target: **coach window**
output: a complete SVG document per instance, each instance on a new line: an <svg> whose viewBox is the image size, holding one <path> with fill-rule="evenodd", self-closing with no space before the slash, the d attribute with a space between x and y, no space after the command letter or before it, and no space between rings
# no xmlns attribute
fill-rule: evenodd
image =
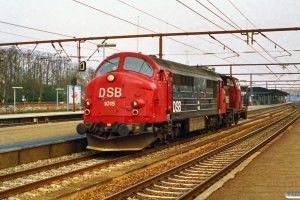
<svg viewBox="0 0 300 200"><path fill-rule="evenodd" d="M98 67L98 71L96 73L95 77L99 76L106 73L117 70L119 65L120 57L117 57L109 60L105 60L105 61L99 69Z"/></svg>
<svg viewBox="0 0 300 200"><path fill-rule="evenodd" d="M152 77L154 72L152 67L146 60L134 57L126 57L125 60L123 69L126 70L134 71L140 73L149 77Z"/></svg>

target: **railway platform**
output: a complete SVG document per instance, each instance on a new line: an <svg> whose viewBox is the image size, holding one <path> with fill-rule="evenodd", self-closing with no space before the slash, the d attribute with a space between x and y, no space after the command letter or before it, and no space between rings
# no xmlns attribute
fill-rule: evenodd
<svg viewBox="0 0 300 200"><path fill-rule="evenodd" d="M1 146L0 151L7 150L13 148L23 148L28 146L31 144L33 147L37 142L45 143L42 141L60 140L61 137L74 137L79 135L76 131L76 127L79 121L75 121L65 122L59 124L53 123L49 119L49 123L39 123L41 118L47 119L51 118L56 118L57 116L78 115L82 115L82 111L77 111L75 112L59 112L39 113L17 114L0 115L0 121L6 119L14 119L27 118L31 121L37 117L37 122L33 125L11 126L7 126L3 131L1 135L0 146ZM265 106L249 106L248 109L249 111L253 110L257 110L265 108L275 106L273 105L267 105ZM5 125L0 123L0 127Z"/></svg>
<svg viewBox="0 0 300 200"><path fill-rule="evenodd" d="M3 126L13 124L17 124L36 123L34 124L42 123L46 123L52 120L64 119L77 118L82 118L83 112L84 111L74 111L76 112L68 111L63 111L61 112L51 112L31 113L11 114L1 114L0 117L0 126Z"/></svg>
<svg viewBox="0 0 300 200"><path fill-rule="evenodd" d="M72 115L83 114L83 111L74 111L76 112L68 111L61 111L59 112L46 112L34 113L30 113L14 114L4 114L0 115L0 119L18 118L23 118L32 117L30 118L37 117L51 116L68 115Z"/></svg>
<svg viewBox="0 0 300 200"><path fill-rule="evenodd" d="M40 141L45 140L51 139L56 140L60 140L60 137L77 136L76 128L77 124L81 122L83 111L79 111L73 112L67 111L69 112L52 112L36 113L16 114L12 114L0 115L0 126L1 134L0 146L2 146L1 150L5 151L9 149L18 147L19 148L27 147L29 144L33 144ZM80 120L72 121L61 122L61 124L51 123L54 119L61 118L61 116L78 116ZM249 106L248 109L250 111L273 107L278 105L260 105L256 106ZM22 126L12 126L8 123L5 122L1 123L4 120L17 121L23 124ZM28 125L23 125L27 122L25 121L29 121ZM32 123L35 119L36 123ZM3 130L1 127L6 127ZM47 123L44 123L46 119ZM277 104L280 106L281 104Z"/></svg>
<svg viewBox="0 0 300 200"><path fill-rule="evenodd" d="M71 121L56 123L47 123L31 125L13 126L9 127L1 128L0 151L0 169L20 165L39 160L51 158L69 154L84 151L87 144L85 135L79 135L76 131L76 125L82 121Z"/></svg>
<svg viewBox="0 0 300 200"><path fill-rule="evenodd" d="M281 134L274 140L265 147L242 163L237 168L210 187L207 191L196 198L198 200L202 199L211 200L216 200L220 199L224 200L228 199L232 200L237 199L249 200L256 199L270 199L274 200L279 199L286 199L294 194L293 198L300 199L300 124L300 120L298 119L293 126Z"/></svg>

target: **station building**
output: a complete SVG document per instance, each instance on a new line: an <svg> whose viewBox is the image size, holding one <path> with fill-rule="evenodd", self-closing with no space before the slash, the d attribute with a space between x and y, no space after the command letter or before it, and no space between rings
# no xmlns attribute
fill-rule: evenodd
<svg viewBox="0 0 300 200"><path fill-rule="evenodd" d="M273 104L284 103L288 101L286 97L290 94L289 93L275 89L268 89L260 87L252 87L252 93L250 88L248 86L244 86L241 88L243 92L243 101L245 106L246 104L246 102L249 98L249 106L254 105L268 105ZM252 94L252 95L249 94L253 93Z"/></svg>

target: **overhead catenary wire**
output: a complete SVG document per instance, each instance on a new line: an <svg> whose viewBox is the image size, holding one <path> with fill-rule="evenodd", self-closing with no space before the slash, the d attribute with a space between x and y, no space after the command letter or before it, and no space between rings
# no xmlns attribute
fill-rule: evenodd
<svg viewBox="0 0 300 200"><path fill-rule="evenodd" d="M143 13L155 19L171 26L179 30L186 32L187 31L177 26L172 24L157 17L153 15L149 14L149 13L135 7L121 0L117 0L120 2L136 10L138 10L138 11ZM212 43L210 41L198 36L195 36L198 38L207 42ZM220 45L213 43L212 44L219 46L220 46Z"/></svg>
<svg viewBox="0 0 300 200"><path fill-rule="evenodd" d="M197 4L198 3L208 10L212 13L217 17L226 23L230 26L235 29L238 29L236 27L231 24L221 17L214 12L202 3L200 1L196 0Z"/></svg>
<svg viewBox="0 0 300 200"><path fill-rule="evenodd" d="M36 31L38 31L46 33L58 35L66 37L76 38L73 36L71 36L63 34L53 32L49 31L47 31L39 29L26 26L19 25L7 22L1 21L0 22L1 23L13 26L24 28Z"/></svg>
<svg viewBox="0 0 300 200"><path fill-rule="evenodd" d="M272 55L272 54L256 41L254 39L253 41L257 44L259 45L261 49L263 49L265 53L266 53L273 59L278 63L280 62ZM197 0L196 0L198 3L211 12L220 19L228 24L230 24L214 12L208 8L208 7L201 3ZM228 19L233 23L240 29L240 27L236 24L226 15L212 3L208 0L207 1L214 7ZM280 46L265 35L261 33L262 35L270 41L274 43L276 48L276 44L277 45L286 52L290 55L292 55L289 52L282 47ZM231 2L230 2L238 11L240 13L256 28L254 24L248 20L244 14ZM256 50L253 48L255 51L263 57L270 62L272 61L270 61ZM267 66L266 66L270 71L271 72L277 77L277 75L273 73L273 71ZM234 27L232 24L231 27ZM287 70L289 71L288 68Z"/></svg>
<svg viewBox="0 0 300 200"><path fill-rule="evenodd" d="M243 16L251 25L257 29L258 29L243 13L229 0L227 1ZM289 54L290 57L291 53L290 53L278 44L272 40L264 34L260 33L260 34L266 38L266 39L270 41L274 44L275 44L275 48L277 46L284 50L285 51Z"/></svg>
<svg viewBox="0 0 300 200"><path fill-rule="evenodd" d="M277 45L278 47L282 48L281 49L289 54L288 56L289 56L293 55L285 49L269 38L264 34L260 32L261 35L274 44L275 44L275 49ZM243 13L229 0L227 1L244 17L251 25L257 29L257 28ZM258 44L268 55L278 63L280 63L271 53L264 48L256 41L254 40L256 44ZM281 77L277 78L280 79L280 78ZM289 71L288 68L287 70Z"/></svg>
<svg viewBox="0 0 300 200"><path fill-rule="evenodd" d="M55 32L49 31L44 30L30 27L16 24L11 23L2 21L0 21L0 23L7 24L5 25L15 26L21 28L32 30L45 33L56 35L72 38L76 38L75 36L71 36ZM11 33L2 31L0 31L2 33L8 34L10 35L14 35L20 37L28 38L37 40L41 40L39 38L35 38L22 35L18 34ZM69 56L68 56L66 52L60 44L60 45L62 49L65 53L69 59L70 60L71 60ZM36 48L39 49L41 48L37 48L37 44L34 49L30 52L30 56ZM17 47L22 54L24 54L20 48L18 47ZM78 48L76 46L72 45L66 45L69 46ZM44 49L47 51L53 52L49 50L51 49ZM56 52L58 51L56 50L58 49L54 48ZM94 44L96 43L90 42L88 42ZM82 48L85 49L90 49L88 48ZM53 44L52 45L53 47Z"/></svg>
<svg viewBox="0 0 300 200"><path fill-rule="evenodd" d="M235 28L240 30L243 28L240 27L232 20L223 12L221 10L208 0L207 1L215 8L222 14L224 15L222 16L224 16L232 23L238 28Z"/></svg>
<svg viewBox="0 0 300 200"><path fill-rule="evenodd" d="M190 10L198 15L211 23L221 29L225 31L227 30L217 24L213 22L206 17L201 14L188 6L180 1L181 0L177 0L178 2ZM250 48L251 48L263 57L266 58L263 55L256 51L258 50L254 49L251 45ZM243 41L243 42L245 41L241 38L233 34L230 34L237 38ZM240 59L245 60L245 61L250 63L250 62L240 57L239 57ZM250 71L252 70L248 69L246 69Z"/></svg>
<svg viewBox="0 0 300 200"><path fill-rule="evenodd" d="M76 0L73 0L73 1L78 3L82 5L92 9L100 12L110 16L112 17L120 20L130 24L134 26L136 26L140 28L148 31L152 33L156 33L156 32L142 26L138 25L134 23L119 17L111 14L107 12L103 11L99 9L84 3L80 2ZM172 39L174 38L166 37L169 39L186 46L202 52L207 52L203 50L193 46L185 43L178 40ZM224 59L215 55L212 55L220 59ZM228 61L226 62L233 63L229 61Z"/></svg>
<svg viewBox="0 0 300 200"><path fill-rule="evenodd" d="M184 16L191 16L193 17L195 21L185 21L187 22L185 25L195 24L198 29L198 26L196 25L201 25L203 24L203 20L195 19L195 16L184 9L182 10L186 12L183 12ZM157 17L161 17L161 19L166 19L168 18L163 18L166 16L167 12L160 12L156 14L154 11L156 9L146 9L151 7L150 3L145 10L146 11L150 13L150 14L154 14ZM129 8L124 5L118 5L119 2L117 1L115 6L117 7L115 8L121 8L125 13L125 11L131 14L132 15L134 19L135 15L136 11ZM209 48L203 47L203 51L204 50L208 51L207 55L208 54L214 54L219 56L223 58L224 58L228 55L219 53L217 52L224 52L220 49L222 51L220 51L213 49L210 50ZM158 21L156 21L143 14L141 14L137 13L136 15L139 15L143 20L147 18L147 21L152 22L153 20L157 24L159 25ZM99 5L99 7L97 6L96 7L108 12L114 14L113 11L115 10L105 9L108 7L102 7L103 4L97 3L95 5ZM227 15L230 17L232 16L229 14L233 14L235 10L233 9L229 9L231 10L224 10ZM223 17L222 15L210 6L207 2L203 1L200 2L202 2L211 9L213 10L222 17ZM116 21L113 19L108 19L111 17L103 16L101 13L100 17L99 16L99 12L97 17L96 18L104 18L108 21L108 20L112 20ZM200 12L200 13L207 17L212 15L205 10L203 11ZM143 8L143 7L145 4L142 5L137 2L136 3L132 4L138 8ZM215 57L211 56L206 56L210 58L211 58L211 61L213 62L207 62L210 63L214 63L216 62L212 60L213 59L217 61L217 62L219 61L213 58ZM90 13L97 14L92 10L86 10L86 12L81 12L84 13ZM192 43L189 43L189 41L186 43L188 43L199 48L202 48L202 47L201 43L199 46ZM247 55L241 55L242 58L245 58L252 62L255 60L248 59ZM204 54L203 52L198 52L189 50L188 52L189 54L195 52L195 53ZM218 24L218 22L216 19L217 18L213 16L212 18L209 18L213 21ZM132 18L123 17L123 18L132 22L136 22L136 20L132 20L130 19ZM216 38L220 38L219 39L226 44L227 42L228 41L224 39L224 40L220 37L216 36ZM170 53L176 52L175 51L167 51L166 52L164 47L164 52L167 53L163 55L167 55ZM232 44L232 46L234 50L238 50L240 49L235 49L235 47L238 48L239 44L238 44L234 46ZM152 26L147 26L145 22L145 25L145 26L150 29L155 28ZM260 52L270 60L271 60L267 54ZM262 60L258 55L257 57L258 53L257 55L252 55L256 57L253 58L257 58ZM175 23L173 24L175 25L179 25L179 27L183 24ZM219 6L218 2L214 1L211 2L214 3ZM259 46L255 46L258 51L262 51L261 49L257 48ZM77 7L83 11L85 10L79 6ZM246 15L246 13L243 9L240 10L244 12L242 13ZM278 54L270 53L273 55L277 57ZM232 18L233 20L239 22L236 18ZM170 25L168 23L168 27L172 28L170 29L169 30L173 29L173 27L170 27ZM57 29L52 29L55 31L53 32L58 32ZM79 26L80 19L79 17L78 20L78 24ZM132 1L122 1L131 3ZM223 7L220 6L221 9L225 8L226 4L225 6ZM227 50L223 51L225 52L229 52L228 48ZM116 15L120 17L122 15L117 14ZM245 39L245 36L240 36L244 39ZM185 38L189 39L192 37L187 37ZM282 50L279 48L275 49L278 50ZM161 5L156 5L159 7L161 7ZM250 16L250 21L252 18L252 16ZM241 18L240 16L239 18L243 20L242 16ZM144 24L144 23L141 23L142 27ZM199 28L203 27L207 26L206 25L204 26L199 27ZM39 28L42 26L35 26ZM184 42L186 41L184 40L179 40ZM184 48L185 53L186 52L186 48ZM173 11L171 14L175 14L176 15ZM90 27L93 28L99 28L97 27ZM86 44L81 45L84 47ZM86 2L84 1L80 1L84 3ZM239 4L237 4L237 7L239 7ZM166 29L162 29L163 32ZM63 31L62 33L68 33ZM68 35L74 35L72 33ZM211 40L212 42L216 43L216 42ZM286 53L283 53L283 55L286 55ZM277 58L280 60L283 58ZM230 22L228 21L226 17L226 21ZM174 22L170 20L169 22ZM208 40L210 40L211 39L209 37ZM207 46L209 45L206 45L204 42L205 46ZM232 59L229 60L233 61L234 60ZM218 25L221 25L225 23L223 23L221 24ZM165 41L168 42L168 39ZM85 18L81 18L82 20ZM121 23L119 22L117 21L117 23ZM111 32L109 31L109 33L113 33ZM74 55L72 51L73 57ZM233 59L235 60L239 60L237 59ZM238 61L235 63L239 63ZM226 12L229 11L230 13ZM225 28L228 27L227 25ZM48 30L52 31L51 29ZM194 37L193 40L195 41ZM61 50L60 48L57 49ZM269 48L265 48L268 49L269 51ZM196 8L195 7L191 7L194 8ZM159 11L159 9L156 10ZM195 28L195 26L192 27ZM81 29L82 31L84 30L82 29ZM166 37L164 36L163 36L164 38ZM263 38L261 37L260 37L261 39ZM22 45L19 46L22 47ZM242 44L241 47L243 47ZM180 51L176 51L177 52L179 52ZM271 69L273 69L272 66ZM231 1L234 2L236 1ZM94 4L89 4L92 5ZM197 9L197 4L196 6ZM119 13L121 12L116 12ZM176 18L171 18L174 19ZM57 44L56 46L58 47ZM223 63L225 62L220 62ZM265 70L267 69L266 67ZM184 0L183 2L185 2ZM226 3L225 1L224 3ZM240 7L242 8L244 7ZM176 13L178 13L177 11ZM126 16L128 16L127 14ZM166 21L168 21L167 19ZM164 21L163 23L165 23ZM4 25L2 26L4 27ZM128 26L127 24L126 26ZM81 27L83 27L82 25ZM87 28L89 27L85 27ZM4 30L6 29L2 29ZM88 29L84 29L86 30ZM208 28L207 30L209 30ZM18 30L17 32L19 32ZM47 39L46 37L45 39ZM237 40L236 42L238 42ZM271 43L270 41L269 43ZM284 42L283 44L285 44ZM66 50L68 50L67 48ZM179 48L178 50L180 50ZM252 51L251 49L250 51ZM293 53L292 51L291 53ZM195 56L194 58L196 58ZM204 61L203 63L205 63ZM178 9L178 6L177 7ZM129 12L128 11L129 9ZM129 27L130 29L130 26ZM233 41L234 43L234 40ZM202 43L203 45L203 42ZM64 46L65 48L65 45ZM168 48L166 49L167 50ZM251 57L252 59L252 56ZM294 71L294 68L293 69Z"/></svg>
<svg viewBox="0 0 300 200"><path fill-rule="evenodd" d="M229 23L219 16L214 12L206 6L198 1L199 0L195 0L205 8L211 12L220 19L228 24L230 24ZM212 3L208 0L209 3L214 7L228 19L233 23L240 29L240 27L236 24L227 16L219 9ZM275 58L277 57L272 56L272 54L264 48L257 42L254 40L264 51L266 53L277 62L280 62ZM269 72L273 73L277 78L278 81L281 77L278 78L276 74L266 65L266 67L271 71ZM277 44L273 41L263 34L263 36L267 38L267 39L275 44L275 48ZM270 62L270 61L256 50L255 49L253 49L267 60ZM283 49L283 51L289 53L287 54L291 55L289 52L280 46L281 49ZM243 16L249 21L244 15ZM234 27L232 24L231 27ZM287 67L287 71L289 71ZM235 8L237 9L236 5ZM240 11L239 12L242 14ZM297 68L296 65L295 67ZM254 24L253 25L254 27Z"/></svg>
<svg viewBox="0 0 300 200"><path fill-rule="evenodd" d="M200 16L214 25L221 29L225 31L226 29L223 28L212 21L208 19L208 18L196 11L180 1L181 0L177 0L177 2L178 2L190 10L196 14ZM241 40L241 41L245 41L243 39L233 34L231 34L235 37ZM228 56L225 60L223 57L222 59L227 61L231 63L233 63L233 62L226 60L228 58L229 58ZM243 58L239 57L241 59L247 62L250 62L248 61ZM225 45L222 42L223 46ZM228 49L232 50L229 48L228 48ZM236 56L231 56L234 57Z"/></svg>
<svg viewBox="0 0 300 200"><path fill-rule="evenodd" d="M203 4L201 3L197 0L196 0L198 3L211 12L216 16L224 21L225 21L228 25L229 23L215 13ZM277 58L273 58L275 57L273 56L264 48L257 42L252 38L252 40L256 42L265 52L266 53L273 59L277 62L279 61L275 59ZM267 58L258 52L254 47L250 46L253 49L260 55L264 58L270 62ZM246 19L245 15L242 14L240 10L237 10L243 15ZM266 67L272 72L273 72L270 68ZM209 3L214 6L214 4L210 2ZM234 7L237 9L238 9L235 5ZM226 16L228 19L230 18ZM230 20L230 21L234 22L231 20ZM218 10L221 12L219 9ZM284 48L283 50L285 51ZM232 27L234 27L233 25Z"/></svg>

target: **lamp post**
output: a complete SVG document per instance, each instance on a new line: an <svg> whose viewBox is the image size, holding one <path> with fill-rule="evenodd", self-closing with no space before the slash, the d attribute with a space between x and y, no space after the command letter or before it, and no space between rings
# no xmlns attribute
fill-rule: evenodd
<svg viewBox="0 0 300 200"><path fill-rule="evenodd" d="M58 111L58 91L60 90L64 90L61 88L56 88L56 105L57 103L56 108Z"/></svg>
<svg viewBox="0 0 300 200"><path fill-rule="evenodd" d="M23 89L23 87L12 87L14 90L14 111L15 113L16 103L16 89Z"/></svg>
<svg viewBox="0 0 300 200"><path fill-rule="evenodd" d="M116 47L116 44L114 43L104 43L102 44L98 44L97 47L99 48L103 48L103 61L105 58L105 47Z"/></svg>

